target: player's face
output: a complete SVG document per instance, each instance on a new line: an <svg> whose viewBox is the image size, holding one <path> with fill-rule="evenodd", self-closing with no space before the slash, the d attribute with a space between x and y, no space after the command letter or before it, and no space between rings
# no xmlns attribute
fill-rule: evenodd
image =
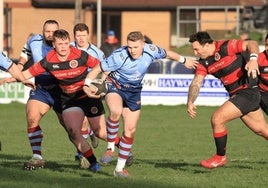
<svg viewBox="0 0 268 188"><path fill-rule="evenodd" d="M210 56L211 56L209 48L209 44L206 44L202 45L197 41L196 41L192 43L192 48L195 56L202 58L200 59L205 59Z"/></svg>
<svg viewBox="0 0 268 188"><path fill-rule="evenodd" d="M70 49L70 40L68 39L55 38L55 41L53 42L53 46L55 49L55 50L60 57L65 58L69 55Z"/></svg>
<svg viewBox="0 0 268 188"><path fill-rule="evenodd" d="M55 24L46 24L44 27L43 31L43 35L45 40L48 45L52 46L53 37L53 33L57 30L59 29L57 25Z"/></svg>
<svg viewBox="0 0 268 188"><path fill-rule="evenodd" d="M88 31L76 31L74 37L77 44L79 48L86 48L88 47L90 35L86 32Z"/></svg>
<svg viewBox="0 0 268 188"><path fill-rule="evenodd" d="M127 42L128 50L130 54L133 59L137 59L142 55L144 47L144 42L141 40L136 41L132 41L128 40Z"/></svg>

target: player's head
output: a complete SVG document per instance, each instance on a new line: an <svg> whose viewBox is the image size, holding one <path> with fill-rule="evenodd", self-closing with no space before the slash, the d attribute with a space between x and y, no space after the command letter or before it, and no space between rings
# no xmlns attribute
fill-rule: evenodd
<svg viewBox="0 0 268 188"><path fill-rule="evenodd" d="M56 30L53 35L53 46L55 49L58 55L62 57L66 57L69 53L70 49L70 37L69 33L65 30L61 29L57 30Z"/></svg>
<svg viewBox="0 0 268 188"><path fill-rule="evenodd" d="M190 35L189 40L190 43L192 43L192 47L194 54L202 59L204 59L212 55L214 51L213 41L210 36L207 32L197 32L197 33Z"/></svg>
<svg viewBox="0 0 268 188"><path fill-rule="evenodd" d="M57 30L59 29L59 25L57 21L55 20L49 20L45 21L45 22L43 26L43 34L45 42L47 45L52 46L53 37L53 33Z"/></svg>
<svg viewBox="0 0 268 188"><path fill-rule="evenodd" d="M89 29L87 25L83 23L79 23L75 25L73 29L74 38L79 48L86 48L88 47L89 39L90 41L90 36Z"/></svg>
<svg viewBox="0 0 268 188"><path fill-rule="evenodd" d="M141 32L137 31L132 31L134 32L130 32L127 37L127 44L128 50L132 58L135 59L139 58L142 55L144 47L144 36Z"/></svg>

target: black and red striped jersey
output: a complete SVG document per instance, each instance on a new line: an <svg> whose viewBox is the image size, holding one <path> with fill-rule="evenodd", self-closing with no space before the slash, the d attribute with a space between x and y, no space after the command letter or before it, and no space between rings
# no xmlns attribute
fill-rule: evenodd
<svg viewBox="0 0 268 188"><path fill-rule="evenodd" d="M249 87L249 83L247 73L244 67L247 63L246 59L242 55L243 50L242 45L244 41L240 40L230 39L232 40L222 40L214 42L216 48L213 55L205 59L199 59L199 64L196 70L195 74L200 75L207 76L205 75L210 74L221 80L225 88L228 92L231 95L240 90Z"/></svg>
<svg viewBox="0 0 268 188"><path fill-rule="evenodd" d="M64 93L72 95L77 92L82 90L86 76L88 73L88 68L92 68L98 64L99 60L90 55L86 52L70 46L70 53L65 61L60 61L55 50L50 51L46 56L46 57L39 62L35 64L29 68L29 72L34 76L36 76L45 72L48 72L55 77L58 81L61 88Z"/></svg>

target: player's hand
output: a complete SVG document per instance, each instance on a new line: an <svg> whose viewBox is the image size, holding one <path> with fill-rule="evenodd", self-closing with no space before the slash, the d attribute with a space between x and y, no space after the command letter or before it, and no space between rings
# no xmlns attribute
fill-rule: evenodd
<svg viewBox="0 0 268 188"><path fill-rule="evenodd" d="M247 72L248 77L252 77L253 79L258 78L256 77L260 74L258 66L258 62L255 60L251 60L245 65L245 70L246 68Z"/></svg>
<svg viewBox="0 0 268 188"><path fill-rule="evenodd" d="M196 112L196 106L192 103L188 103L187 106L187 111L189 115L191 118L195 118L197 113Z"/></svg>
<svg viewBox="0 0 268 188"><path fill-rule="evenodd" d="M12 77L4 77L6 78L2 78L0 81L0 85L2 85L6 83L10 83L18 81L14 78Z"/></svg>
<svg viewBox="0 0 268 188"><path fill-rule="evenodd" d="M25 80L21 82L26 86L29 87L33 90L36 90L36 86L32 81L28 80Z"/></svg>
<svg viewBox="0 0 268 188"><path fill-rule="evenodd" d="M197 59L191 58L186 58L186 60L184 64L185 67L189 69L196 69L196 67L197 67L199 62L197 61L195 60Z"/></svg>
<svg viewBox="0 0 268 188"><path fill-rule="evenodd" d="M89 86L84 85L83 87L83 91L87 94L88 97L93 98L100 98L101 96L100 95L96 95L97 89L94 88Z"/></svg>

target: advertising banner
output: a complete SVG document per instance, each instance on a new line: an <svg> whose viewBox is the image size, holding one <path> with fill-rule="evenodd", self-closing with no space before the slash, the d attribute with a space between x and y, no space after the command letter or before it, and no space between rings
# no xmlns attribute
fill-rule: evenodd
<svg viewBox="0 0 268 188"><path fill-rule="evenodd" d="M146 74L146 75L143 81L143 89L141 95L142 105L175 105L186 104L187 101L188 89L189 86L193 77L193 74ZM219 80L214 77L209 75L205 79L195 104L198 105L216 106L221 104L229 98L228 94ZM9 103L14 101L24 103L26 103L29 95L30 88L25 86L20 83L13 83L0 86L0 103ZM9 74L4 72L0 72L0 79L4 77L10 76Z"/></svg>
<svg viewBox="0 0 268 188"><path fill-rule="evenodd" d="M141 100L143 105L156 105L160 104L165 105L173 105L186 104L187 100L188 90L189 86L194 75L192 74L146 74L146 75L143 81L143 87ZM204 81L198 97L195 103L196 105L200 105L215 106L223 104L229 97L229 96L222 84L220 80L208 74Z"/></svg>

